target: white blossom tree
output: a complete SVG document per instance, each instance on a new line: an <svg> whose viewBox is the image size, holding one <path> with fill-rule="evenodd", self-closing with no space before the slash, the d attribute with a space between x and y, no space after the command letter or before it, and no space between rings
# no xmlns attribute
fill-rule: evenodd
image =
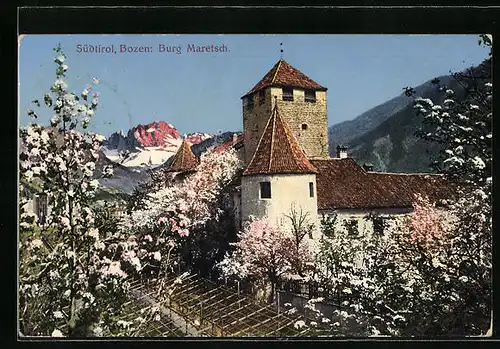
<svg viewBox="0 0 500 349"><path fill-rule="evenodd" d="M464 275L463 289L455 291L459 296L461 306L456 309L466 325L471 322L470 317L483 317L479 321L483 326L487 326L491 307L492 215L492 103L493 99L492 72L492 40L490 35L481 35L478 43L490 48L490 57L477 67L453 74L453 78L459 85L463 95L436 80L435 84L438 91L446 96L442 104L437 104L430 100L415 98L415 107L418 113L424 116L423 128L416 133L422 138L442 145L443 149L432 164L435 169L457 183L457 200L452 204L451 209L457 217L458 222L452 234L453 250L458 253L447 260L449 267L453 267ZM470 328L471 331L480 331L476 328Z"/></svg>
<svg viewBox="0 0 500 349"><path fill-rule="evenodd" d="M456 198L447 202L444 208L440 208L425 198L416 196L412 213L406 218L391 221L384 234L351 238L343 230L324 224L325 238L317 258L319 278L323 285L332 289L341 306L336 319L332 319L337 333L379 335L480 335L486 333L490 324L491 300L491 227L492 104L491 57L478 67L453 75L461 90L456 91L435 81L442 103L415 97L415 108L424 118L423 126L416 134L430 142L437 142L444 148L433 164L434 169L449 179L450 190L454 190ZM481 41L491 47L491 38L481 35ZM362 263L356 260L356 252L362 252ZM414 90L407 87L406 94L413 96ZM342 324L341 319L352 319Z"/></svg>
<svg viewBox="0 0 500 349"><path fill-rule="evenodd" d="M21 129L20 175L19 288L19 309L20 331L23 335L66 336L87 336L121 332L113 320L118 313L128 285L123 279L126 275L121 268L120 261L109 248L109 244L96 227L92 210L92 199L99 183L93 176L103 136L85 131L98 106L98 93L92 93L93 86L98 84L97 78L79 94L68 91L66 76L67 70L66 57L59 45L55 50L56 78L48 93L44 94L42 104L37 99L32 102L38 107L43 104L54 112L48 127L33 122L27 128ZM47 195L50 211L44 223L39 222L35 214L26 210L26 199L23 193L26 187L35 188L38 194ZM112 168L108 167L103 170L105 176L112 176ZM27 113L35 119L39 116L33 109Z"/></svg>

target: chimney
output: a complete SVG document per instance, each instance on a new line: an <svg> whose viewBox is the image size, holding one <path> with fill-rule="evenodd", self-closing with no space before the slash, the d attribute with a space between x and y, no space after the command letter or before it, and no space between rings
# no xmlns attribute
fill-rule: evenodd
<svg viewBox="0 0 500 349"><path fill-rule="evenodd" d="M365 171L370 172L368 171L373 171L373 165L370 163L366 163L362 165L364 166L363 167Z"/></svg>
<svg viewBox="0 0 500 349"><path fill-rule="evenodd" d="M338 145L337 148L337 158L347 158L347 147L343 145Z"/></svg>

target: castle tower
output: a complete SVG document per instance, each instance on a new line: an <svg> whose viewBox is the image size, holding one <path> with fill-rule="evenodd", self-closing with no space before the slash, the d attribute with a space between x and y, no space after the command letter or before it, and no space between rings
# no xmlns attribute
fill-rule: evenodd
<svg viewBox="0 0 500 349"><path fill-rule="evenodd" d="M184 139L173 158L173 159L169 166L164 171L167 177L171 176L171 179L175 181L184 179L186 175L188 175L196 170L196 168L199 163L198 159L192 151L191 146L188 142Z"/></svg>
<svg viewBox="0 0 500 349"><path fill-rule="evenodd" d="M287 123L308 158L329 158L328 145L326 88L318 84L282 59L280 59L266 75L246 94L242 97L245 153L245 163L248 164L254 153L275 103L279 106L281 116Z"/></svg>
<svg viewBox="0 0 500 349"><path fill-rule="evenodd" d="M291 222L288 217L293 209L309 218L311 224L317 224L316 170L307 159L291 129L278 111L279 103L273 106L272 112L265 125L255 151L244 172L241 181L241 218L243 222L248 221L253 217L257 219L267 218L276 223L283 226L291 226Z"/></svg>

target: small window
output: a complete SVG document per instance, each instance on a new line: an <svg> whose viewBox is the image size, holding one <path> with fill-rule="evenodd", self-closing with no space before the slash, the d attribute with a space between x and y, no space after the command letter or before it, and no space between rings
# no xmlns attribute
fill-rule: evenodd
<svg viewBox="0 0 500 349"><path fill-rule="evenodd" d="M310 197L314 197L314 184L313 182L309 182L309 193Z"/></svg>
<svg viewBox="0 0 500 349"><path fill-rule="evenodd" d="M380 217L376 217L372 219L373 227L373 233L381 235L384 233L384 229L385 225L384 218Z"/></svg>
<svg viewBox="0 0 500 349"><path fill-rule="evenodd" d="M283 101L292 101L294 100L293 95L293 88L283 88L282 91L282 97Z"/></svg>
<svg viewBox="0 0 500 349"><path fill-rule="evenodd" d="M267 198L271 198L271 183L269 182L260 182L260 195L261 199Z"/></svg>
<svg viewBox="0 0 500 349"><path fill-rule="evenodd" d="M316 101L316 91L312 90L306 90L305 93L305 102L315 103Z"/></svg>
<svg viewBox="0 0 500 349"><path fill-rule="evenodd" d="M308 126L308 125L304 123L304 124L301 125L302 130L307 130Z"/></svg>
<svg viewBox="0 0 500 349"><path fill-rule="evenodd" d="M252 110L253 108L254 103L253 96L254 95L249 95L247 98L247 108L248 110Z"/></svg>
<svg viewBox="0 0 500 349"><path fill-rule="evenodd" d="M358 223L356 219L351 219L344 222L344 225L347 231L348 235L353 236L359 235L358 234Z"/></svg>
<svg viewBox="0 0 500 349"><path fill-rule="evenodd" d="M260 90L259 93L259 105L260 105L264 104L265 98L265 90Z"/></svg>

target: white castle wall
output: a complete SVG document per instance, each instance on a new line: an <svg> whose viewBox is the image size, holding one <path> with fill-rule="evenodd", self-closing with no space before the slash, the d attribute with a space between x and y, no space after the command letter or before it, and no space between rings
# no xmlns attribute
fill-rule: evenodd
<svg viewBox="0 0 500 349"><path fill-rule="evenodd" d="M316 174L280 174L278 175L255 175L242 177L241 188L241 212L242 222L249 221L252 216L258 219L268 218L279 225L291 228L291 220L284 215L290 214L291 207L295 206L296 210L300 212L300 208L304 214L307 212L310 218L311 223L318 224L318 220L316 190ZM271 183L271 199L260 198L260 182L267 181ZM310 197L309 192L309 182L314 183L314 197Z"/></svg>

